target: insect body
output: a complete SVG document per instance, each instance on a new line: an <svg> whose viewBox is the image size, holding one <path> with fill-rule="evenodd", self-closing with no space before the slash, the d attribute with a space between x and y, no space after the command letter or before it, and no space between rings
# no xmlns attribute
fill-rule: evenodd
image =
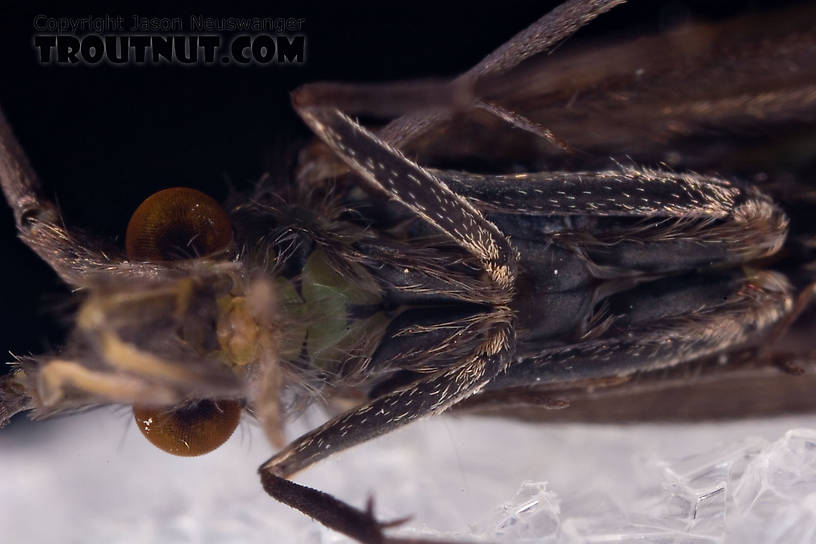
<svg viewBox="0 0 816 544"><path fill-rule="evenodd" d="M779 254L789 236L791 217L768 191L752 183L716 175L626 164L595 165L595 137L551 129L548 116L562 89L547 90L539 69L527 63L618 2L571 1L554 10L450 84L419 84L407 112L376 132L364 127L342 111L383 115L405 88L318 84L295 91L292 104L321 143L302 152L296 187L285 190L264 179L247 198L229 203L225 212L193 190L174 188L152 197L135 213L128 230L126 255L62 224L5 122L0 123L0 174L22 238L70 284L85 292L67 348L59 354L20 360L19 369L0 383L0 422L28 408L40 416L106 401L132 405L141 429L152 442L174 453L199 454L229 436L241 407L256 415L272 442L280 442L282 420L289 409L316 392L352 401L353 407L291 443L259 468L267 493L361 542L388 541L372 512L357 509L287 479L322 458L418 419L462 405L475 409L504 405L562 407L568 400L632 384L644 388L691 364L715 376L722 357L736 371L774 368L756 343L779 334L805 303L809 277L751 265ZM661 108L659 130L665 145L694 149L685 139L705 131L699 109L723 120L758 118L766 125L787 123L795 114L812 114L814 73L801 50L812 47L813 33L803 33L797 48L780 47L754 53L783 55L787 70L758 83L736 80L716 92L692 90L671 100L683 115ZM442 164L432 143L472 117L513 132L504 159L524 166L519 173L498 175L428 167L403 152ZM608 97L633 65L658 66L634 55L637 43L614 51L622 60L620 73L608 68L569 99L587 110L618 111L625 121L610 148L630 152L646 115L639 105L655 102L667 89L648 83L613 108ZM461 163L490 146L478 135L445 153ZM711 51L718 37L697 29L687 36L705 36L701 50ZM567 169L575 152L588 153L586 169ZM792 258L800 272L809 254L804 242ZM656 163L664 158L647 149L635 158ZM536 169L542 156L565 169ZM511 91L501 88L511 73L518 85ZM789 376L780 371L768 376L780 384ZM657 82L679 76L670 72L654 76ZM590 55L576 57L577 64L593 64Z"/></svg>

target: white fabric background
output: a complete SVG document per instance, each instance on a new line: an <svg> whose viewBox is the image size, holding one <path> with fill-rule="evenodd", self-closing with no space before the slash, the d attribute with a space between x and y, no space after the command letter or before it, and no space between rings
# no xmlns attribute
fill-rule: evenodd
<svg viewBox="0 0 816 544"><path fill-rule="evenodd" d="M322 489L360 507L372 492L381 518L415 516L401 530L407 534L528 542L604 542L612 540L646 542L813 542L816 537L816 431L785 431L816 424L816 418L803 416L722 424L609 426L569 425L534 425L495 419L442 417L424 421L335 456L302 473L296 481ZM0 432L0 533L3 542L208 543L326 543L347 541L316 523L264 496L256 474L256 467L273 452L258 429L246 421L229 442L213 454L193 459L172 457L147 444L131 421L128 409L107 409L34 424L18 422ZM689 512L681 480L696 467L707 467L693 485L716 488L718 479L725 481L725 489L702 500L695 515ZM510 503L525 481L537 482L539 502L512 524L502 506ZM289 428L290 437L320 422L321 415L313 411Z"/></svg>

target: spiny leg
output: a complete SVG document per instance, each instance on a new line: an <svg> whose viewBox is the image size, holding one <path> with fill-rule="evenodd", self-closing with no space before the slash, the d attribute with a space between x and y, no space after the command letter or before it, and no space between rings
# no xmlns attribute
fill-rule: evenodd
<svg viewBox="0 0 816 544"><path fill-rule="evenodd" d="M594 233L596 243L603 246L633 240L641 244L667 245L685 239L702 246L725 248L722 262L743 262L768 256L778 251L787 236L788 220L783 210L766 195L754 187L692 172L680 173L639 167L622 167L616 170L589 172L542 172L492 176L462 172L429 170L457 193L468 199L477 209L487 212L508 214L539 215L641 218L650 222L653 227L645 229L646 223L608 233ZM553 234L553 240L568 245L571 233ZM582 239L583 248L593 242Z"/></svg>
<svg viewBox="0 0 816 544"><path fill-rule="evenodd" d="M30 396L26 390L26 386L24 381L25 375L19 372L14 372L0 377L0 428L4 427L11 419L15 414L32 409L34 405Z"/></svg>
<svg viewBox="0 0 816 544"><path fill-rule="evenodd" d="M32 410L36 418L66 410L90 406L101 403L123 403L127 404L142 403L161 405L170 405L181 400L179 393L163 384L151 383L138 376L124 373L91 369L80 361L56 357L45 361L37 361L20 358L19 363L20 367L5 376L0 376L0 428L7 424L11 417L20 412Z"/></svg>
<svg viewBox="0 0 816 544"><path fill-rule="evenodd" d="M497 326L498 332L468 360L451 370L424 378L404 389L392 392L332 420L298 439L261 466L259 470L264 488L271 497L309 515L328 527L366 544L422 542L432 543L437 541L413 540L386 537L381 530L396 524L382 523L377 521L370 507L364 512L319 491L287 481L294 473L327 456L352 446L369 440L426 415L439 413L480 390L502 369L513 350L512 331L509 324Z"/></svg>
<svg viewBox="0 0 816 544"><path fill-rule="evenodd" d="M316 83L307 85L298 90L302 100L314 104L331 105L345 112L381 116L402 115L381 129L378 134L382 140L397 148L401 148L431 129L450 118L459 109L481 106L518 127L536 133L560 146L561 142L545 128L536 126L523 120L517 123L500 105L480 103L474 87L485 77L498 75L511 69L529 57L549 51L599 15L625 2L625 0L570 0L558 6L495 50L472 68L451 82L424 81L383 84L369 84Z"/></svg>
<svg viewBox="0 0 816 544"><path fill-rule="evenodd" d="M740 186L720 178L689 173L678 173L647 168L623 167L614 170L574 172L549 171L500 175L488 175L430 169L428 170L441 179L456 193L470 199L479 210L502 213L532 215L583 215L639 217L704 217L713 219L722 218L732 213L739 202L755 195Z"/></svg>
<svg viewBox="0 0 816 544"><path fill-rule="evenodd" d="M561 4L515 35L468 70L452 81L424 80L389 83L365 84L352 84L337 82L321 82L307 84L297 91L309 97L310 102L333 106L349 113L382 116L405 114L416 121L436 108L447 109L458 104L470 106L468 99L473 100L472 89L466 88L482 78L506 72L532 56L549 51L600 15L625 2L627 0L570 0ZM406 140L399 136L393 140L390 136L400 124L396 119L380 136L391 144L398 147Z"/></svg>
<svg viewBox="0 0 816 544"><path fill-rule="evenodd" d="M474 102L474 107L487 112L495 116L516 128L537 136L567 152L571 151L568 144L549 129L544 126L525 117L494 102L479 99Z"/></svg>
<svg viewBox="0 0 816 544"><path fill-rule="evenodd" d="M306 487L276 476L268 471L261 470L260 474L263 487L268 494L278 500L312 517L320 520L322 524L336 531L346 535L360 542L380 542L384 540L382 533L383 526L375 520L372 514L353 507L321 491Z"/></svg>
<svg viewBox="0 0 816 544"><path fill-rule="evenodd" d="M315 489L300 485L265 471L261 471L262 485L268 494L281 502L299 510L310 517L320 520L323 524L332 529L365 544L457 544L447 541L391 537L384 535L382 530L403 524L408 519L401 519L388 522L378 522L374 516L373 500L369 500L365 511L346 504L330 495ZM458 544L463 544L460 540Z"/></svg>
<svg viewBox="0 0 816 544"><path fill-rule="evenodd" d="M412 162L395 149L336 109L301 102L301 94L295 93L293 101L298 112L311 129L359 175L370 184L407 207L419 217L445 234L480 260L493 282L507 293L506 300L485 302L506 302L512 290L515 276L516 256L515 251L503 234L476 209L427 170Z"/></svg>
<svg viewBox="0 0 816 544"><path fill-rule="evenodd" d="M454 112L472 108L482 110L504 121L509 125L539 137L568 152L570 147L547 128L497 103L474 97L471 90L449 82L427 81L409 81L396 83L376 84L358 84L323 82L304 85L297 92L300 101L314 104L331 105L346 112L385 118L403 114L407 111L423 110L428 118L415 128L417 135L450 117Z"/></svg>
<svg viewBox="0 0 816 544"><path fill-rule="evenodd" d="M613 377L621 378L642 372L668 368L703 357L719 354L726 356L735 349L761 342L793 310L794 304L791 285L780 274L768 271L752 272L740 280L736 271L731 273L732 279L719 280L713 277L701 279L703 297L698 298L691 292L667 292L664 297L622 299L621 304L634 308L631 315L623 314L620 325L614 324L615 332L605 337L537 351L529 349L485 388L489 390L540 384L561 384Z"/></svg>
<svg viewBox="0 0 816 544"><path fill-rule="evenodd" d="M89 272L104 269L118 261L115 250L105 252L101 243L77 232L69 232L63 223L56 205L44 196L43 188L6 119L4 113L0 109L0 183L7 202L12 210L20 238L56 271L67 284L81 286ZM6 424L14 414L34 408L36 403L28 391L26 374L19 369L6 376L0 377L0 427Z"/></svg>
<svg viewBox="0 0 816 544"><path fill-rule="evenodd" d="M316 429L300 437L265 463L261 468L280 476L287 477L332 454L386 433L424 416L441 413L458 402L482 389L506 364L507 359L514 349L513 332L509 323L495 325L492 335L468 359L451 369L422 378L406 387L379 397L359 408L354 409L329 421Z"/></svg>
<svg viewBox="0 0 816 544"><path fill-rule="evenodd" d="M71 407L70 402L63 401L67 391L80 391L84 395L77 406L89 405L88 397L97 402L113 402L129 404L142 403L160 405L171 405L179 401L179 395L171 388L158 384L148 382L136 376L127 374L92 370L80 362L66 359L52 359L45 363L36 373L36 408L44 412Z"/></svg>
<svg viewBox="0 0 816 544"><path fill-rule="evenodd" d="M794 302L792 309L785 317L775 324L772 330L768 336L768 341L760 348L760 355L764 357L770 357L773 353L780 340L793 324L811 304L816 293L816 282L810 282L799 293ZM786 372L793 374L799 374L803 371L791 361L782 359L781 366Z"/></svg>
<svg viewBox="0 0 816 544"><path fill-rule="evenodd" d="M512 68L531 56L550 50L556 45L566 39L582 27L603 13L625 2L625 0L571 0L558 6L531 25L514 36L472 68L452 82L452 87L471 90L476 83L487 76L500 74ZM449 117L450 110L445 111L438 108L416 111L402 116L383 127L379 134L383 140L396 147L400 148Z"/></svg>
<svg viewBox="0 0 816 544"><path fill-rule="evenodd" d="M1 110L0 113L0 182L7 201L13 212L20 238L58 273L68 285L81 286L90 272L104 270L117 264L123 260L118 250L103 243L76 229L68 229L63 222L56 205L44 196L43 188Z"/></svg>

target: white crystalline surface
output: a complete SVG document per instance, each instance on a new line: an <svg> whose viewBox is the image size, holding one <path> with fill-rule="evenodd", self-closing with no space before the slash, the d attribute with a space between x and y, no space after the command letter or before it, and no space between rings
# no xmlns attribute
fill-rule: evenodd
<svg viewBox="0 0 816 544"><path fill-rule="evenodd" d="M512 543L588 542L689 543L816 543L816 416L793 417L714 424L606 426L578 425L535 425L497 419L439 418L424 421L323 461L296 477L297 481L329 492L359 507L373 494L380 519L414 517L395 532L406 536ZM273 451L257 428L247 422L221 450L197 459L174 458L155 449L142 438L126 411L98 411L36 424L16 423L0 432L0 542L208 543L337 543L349 541L263 495L255 469ZM320 413L311 413L288 429L291 438L322 421Z"/></svg>
<svg viewBox="0 0 816 544"><path fill-rule="evenodd" d="M710 449L684 456L648 455L640 460L636 478L628 483L639 491L624 504L611 493L567 495L561 501L542 483L525 482L516 497L502 508L509 517L499 523L499 535L509 542L675 542L679 543L712 542L812 543L816 541L816 429L791 429L775 441L754 437L722 443ZM518 530L503 534L508 521ZM551 530L560 523L560 531Z"/></svg>

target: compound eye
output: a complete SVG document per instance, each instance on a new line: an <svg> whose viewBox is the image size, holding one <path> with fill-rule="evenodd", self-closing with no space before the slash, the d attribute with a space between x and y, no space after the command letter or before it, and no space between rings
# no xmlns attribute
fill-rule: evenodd
<svg viewBox="0 0 816 544"><path fill-rule="evenodd" d="M133 407L134 418L142 434L154 445L165 452L175 455L189 457L201 455L211 452L224 443L231 436L238 424L241 412L241 406L239 402L231 400L222 400L218 401L202 400L190 405L176 408Z"/></svg>
<svg viewBox="0 0 816 544"><path fill-rule="evenodd" d="M131 217L126 230L126 250L129 260L159 262L190 258L207 255L222 250L228 246L232 237L232 229L227 214L217 201L205 194L190 188L177 187L163 190L155 193L146 199L136 210Z"/></svg>

